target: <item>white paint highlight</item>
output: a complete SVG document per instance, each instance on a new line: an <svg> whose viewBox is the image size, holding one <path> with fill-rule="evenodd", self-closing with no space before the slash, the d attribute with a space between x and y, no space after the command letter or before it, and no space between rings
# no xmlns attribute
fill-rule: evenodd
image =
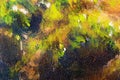
<svg viewBox="0 0 120 80"><path fill-rule="evenodd" d="M40 7L41 4L43 4L48 8L50 8L51 4L50 2L46 2L43 0L39 2L38 2L37 6Z"/></svg>
<svg viewBox="0 0 120 80"><path fill-rule="evenodd" d="M114 25L112 21L109 23L110 24L108 25L113 27Z"/></svg>
<svg viewBox="0 0 120 80"><path fill-rule="evenodd" d="M26 15L28 12L28 11L23 8L22 8L20 9L19 10L19 11Z"/></svg>
<svg viewBox="0 0 120 80"><path fill-rule="evenodd" d="M18 8L15 4L12 8L13 11L18 11Z"/></svg>
<svg viewBox="0 0 120 80"><path fill-rule="evenodd" d="M85 14L83 14L84 18L87 19L87 15Z"/></svg>
<svg viewBox="0 0 120 80"><path fill-rule="evenodd" d="M28 35L27 34L23 34L21 35L25 38L23 39L28 39Z"/></svg>
<svg viewBox="0 0 120 80"><path fill-rule="evenodd" d="M67 51L66 50L66 48L63 48L63 52Z"/></svg>
<svg viewBox="0 0 120 80"><path fill-rule="evenodd" d="M23 51L23 45L21 39L20 42L20 50Z"/></svg>
<svg viewBox="0 0 120 80"><path fill-rule="evenodd" d="M15 4L12 8L13 11L19 11L24 14L26 14L24 15L28 14L28 11L24 8L18 8Z"/></svg>
<svg viewBox="0 0 120 80"><path fill-rule="evenodd" d="M111 38L113 34L112 30L109 34L109 35Z"/></svg>
<svg viewBox="0 0 120 80"><path fill-rule="evenodd" d="M45 7L50 8L51 4L51 3L48 2L44 4L47 6Z"/></svg>
<svg viewBox="0 0 120 80"><path fill-rule="evenodd" d="M120 27L119 25L119 29L120 31Z"/></svg>

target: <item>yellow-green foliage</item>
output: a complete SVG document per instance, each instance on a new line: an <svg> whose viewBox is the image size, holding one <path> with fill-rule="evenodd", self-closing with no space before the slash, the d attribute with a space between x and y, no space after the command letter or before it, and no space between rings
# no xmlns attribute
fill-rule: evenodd
<svg viewBox="0 0 120 80"><path fill-rule="evenodd" d="M88 20L89 24L93 24L98 23L99 20L98 16L99 18L100 12L96 10L92 10L94 11L90 11L88 15Z"/></svg>
<svg viewBox="0 0 120 80"><path fill-rule="evenodd" d="M85 20L85 18L82 14L78 15L80 14L75 14L73 13L68 15L69 19L69 22L70 26L74 27L78 27L80 23L80 22L84 22Z"/></svg>
<svg viewBox="0 0 120 80"><path fill-rule="evenodd" d="M10 0L10 2L15 2L17 0Z"/></svg>
<svg viewBox="0 0 120 80"><path fill-rule="evenodd" d="M15 35L16 40L20 40L20 36L19 35Z"/></svg>
<svg viewBox="0 0 120 80"><path fill-rule="evenodd" d="M120 4L120 1L118 0L107 0L107 3L111 5L109 6L115 7L115 6Z"/></svg>
<svg viewBox="0 0 120 80"><path fill-rule="evenodd" d="M71 7L73 7L73 3L77 3L77 0L68 0L69 3Z"/></svg>
<svg viewBox="0 0 120 80"><path fill-rule="evenodd" d="M97 0L86 0L88 1L96 3L99 1Z"/></svg>
<svg viewBox="0 0 120 80"><path fill-rule="evenodd" d="M14 19L12 20L17 19L18 22L19 20L18 24L19 22L19 25L22 25L18 27L29 27L30 25L29 15L27 16L24 14L18 11L19 12L11 12L9 16L10 17Z"/></svg>
<svg viewBox="0 0 120 80"><path fill-rule="evenodd" d="M76 48L80 48L80 43L85 43L85 38L79 34L79 29L77 29L73 31L72 32L70 35L71 38L72 36L72 40L70 37L70 41L69 39L71 45L73 49ZM77 31L78 31L78 32L77 33Z"/></svg>
<svg viewBox="0 0 120 80"><path fill-rule="evenodd" d="M20 16L22 26L25 27L26 26L30 27L30 22L27 16L21 13L17 14Z"/></svg>
<svg viewBox="0 0 120 80"><path fill-rule="evenodd" d="M57 63L59 59L59 58L63 57L65 52L64 51L64 44L60 43L59 44L59 49L54 49L53 52L53 61Z"/></svg>
<svg viewBox="0 0 120 80"><path fill-rule="evenodd" d="M13 21L12 17L10 15L6 15L4 18L5 23L10 25Z"/></svg>
<svg viewBox="0 0 120 80"><path fill-rule="evenodd" d="M116 33L115 31L119 32L118 27L118 22L117 24L116 22L117 28L115 25L113 28L109 25L111 22L115 23L108 15L108 14L105 13L98 9L93 9L91 10L85 10L81 11L78 13L77 13L73 11L70 12L70 10L67 14L68 16L68 20L69 22L67 26L69 29L66 30L66 31L68 30L68 33L70 30L70 33L74 32L74 29L78 29L77 30L77 31L75 30L77 35L73 35L72 33L72 36L74 36L75 40L73 41L70 40L70 43L74 48L79 47L80 47L79 43L84 42L85 44L85 38L81 35L88 35L91 39L92 37L91 42L92 45L96 47L96 46L98 47L99 40L97 40L98 37L103 38L103 39L107 37L108 38L112 36L110 36L109 35L112 30L113 34L113 37L112 35L113 38ZM53 26L57 27L56 26L54 22L55 20L56 22L61 19L62 19L60 11L59 9L64 9L62 8L58 8L58 10L56 5L55 7L54 3L51 7L51 8L46 11L44 16L46 20L51 21L50 23L53 25L48 24L46 27L43 28L45 28L49 26ZM51 35L49 35L47 39L46 39L51 46L54 40L55 41L56 37L58 40L58 41L63 42L61 37L62 37L60 33L62 33L62 30L58 29L57 28L56 32ZM77 3L77 0L70 0L68 1L71 6L72 6L73 3ZM97 3L99 1L97 0L93 0L93 2ZM50 14L54 14L52 13L58 13L60 14L52 15ZM63 16L64 14L64 13L62 14ZM57 16L60 15L59 17ZM89 1L91 0L87 0ZM67 34L66 36L68 36ZM96 39L94 39L95 37ZM65 26L66 28L66 25ZM95 43L97 44L94 44Z"/></svg>
<svg viewBox="0 0 120 80"><path fill-rule="evenodd" d="M76 48L82 49L81 46L82 48L81 44L82 44L90 48L90 51L96 51L93 53L99 54L99 52L97 52L97 48L101 50L106 48L106 45L109 40L114 40L118 38L119 38L120 28L120 23L118 19L118 22L116 22L106 13L100 9L90 9L88 10L83 8L82 10L80 9L75 9L83 6L85 7L85 2L83 5L81 1L82 6L77 5L77 7L76 6L76 4L79 4L79 0L65 0L59 1L61 0L52 1L54 0L49 0L51 3L51 7L43 11L43 19L41 24L40 25L41 29L40 33L37 34L37 37L32 38L30 35L30 37L26 42L25 50L26 50L28 54L27 54L23 57L22 58L23 63L25 63L29 61L28 58L26 60L26 56L28 56L30 60L31 54L31 53L35 53L39 49L44 52L51 51L53 55L52 57L55 62L58 62L59 58L63 56L65 52L63 51L65 48L66 47L71 49L72 50ZM0 2L1 6L0 4L0 18L3 17L4 17L6 23L12 23L12 17L8 15L7 14L6 16L7 12L5 5L6 5L4 0ZM30 26L30 22L28 17L25 15L19 12L16 13L12 12L17 15L17 18L19 18L22 26ZM11 72L18 71L20 71L19 70L21 66L20 62L18 62L15 67L11 69ZM113 66L110 67L113 69L105 69L105 71L107 71L111 73L115 70ZM113 6L113 5L117 4L115 0L111 1L109 1L109 4ZM98 0L80 0L83 1L89 2L92 1L97 4ZM117 65L116 68L118 68L119 61L117 59L114 64ZM82 55L89 55L89 51L84 52L84 49L83 52L85 54L79 54ZM116 43L117 46L120 46L120 44L119 39ZM65 3L68 3L69 5L63 7L63 5L61 5ZM18 35L15 37L18 41L20 39ZM110 45L113 45L112 48L112 49L116 49L113 47L116 46L110 43ZM68 46L69 44L69 47L65 45L65 40ZM111 31L113 33L110 35ZM96 5L97 7L99 6L97 5ZM31 55L34 56L34 55L35 54ZM66 10L65 12L63 11ZM72 10L71 8L72 6Z"/></svg>
<svg viewBox="0 0 120 80"><path fill-rule="evenodd" d="M62 19L63 15L62 14L56 7L53 3L50 8L45 11L44 17L46 20L53 21Z"/></svg>
<svg viewBox="0 0 120 80"><path fill-rule="evenodd" d="M27 48L29 53L33 53L38 49L40 42L41 41L35 40L37 39L30 38L28 41L28 43Z"/></svg>
<svg viewBox="0 0 120 80"><path fill-rule="evenodd" d="M7 1L4 0L0 1L0 18L4 17L8 12L6 8L6 2Z"/></svg>

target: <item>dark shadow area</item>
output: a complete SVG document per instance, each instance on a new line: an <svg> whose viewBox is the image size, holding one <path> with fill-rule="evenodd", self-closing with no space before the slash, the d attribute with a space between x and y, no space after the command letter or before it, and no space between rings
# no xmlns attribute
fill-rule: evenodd
<svg viewBox="0 0 120 80"><path fill-rule="evenodd" d="M16 41L15 39L4 36L0 36L0 40L1 44L0 42L1 48L1 53L0 54L2 58L3 62L5 62L10 68L10 66L14 66L17 62L18 61L21 59L21 52L19 46L19 41Z"/></svg>
<svg viewBox="0 0 120 80"><path fill-rule="evenodd" d="M67 49L63 57L59 58L57 65L56 67L52 61L52 57L50 57L50 52L52 51L47 51L48 54L44 54L44 55L40 61L39 67L39 71L40 79L38 80L75 80L73 79L80 80L76 78L79 78L84 79L85 77L85 80L90 76L93 74L97 74L97 72L102 70L103 66L107 64L110 60L115 58L115 56L119 54L119 49L116 47L115 46L114 42L112 42L111 40L106 42L109 42L104 46L102 52L100 48L100 46L97 48L89 46L92 44L90 42L86 42L84 45L84 47L72 49ZM107 43L105 42L103 41L103 43ZM58 46L53 45L56 47ZM51 56L53 56L52 54Z"/></svg>
<svg viewBox="0 0 120 80"><path fill-rule="evenodd" d="M71 77L71 71L64 68L58 65L57 68L54 64L53 66L51 59L48 55L49 54L45 54L42 58L39 65L39 72L40 76L39 80L72 80L70 79Z"/></svg>
<svg viewBox="0 0 120 80"><path fill-rule="evenodd" d="M0 61L0 80L9 80L9 68L8 67L4 62Z"/></svg>
<svg viewBox="0 0 120 80"><path fill-rule="evenodd" d="M42 20L42 16L40 12L41 11L37 11L34 15L33 13L32 16L30 24L30 28L29 29L34 33L39 31L40 26L39 26Z"/></svg>
<svg viewBox="0 0 120 80"><path fill-rule="evenodd" d="M113 48L111 44L110 46L109 42L106 46L106 48L101 52L98 48L97 53L95 48L92 49L92 48L93 47L89 48L93 50L89 52L89 55L81 57L81 54L86 54L86 51L90 49L88 48L90 47L86 46L83 51L83 48L77 48L72 51L70 50L66 51L65 55L59 59L59 62L60 64L63 68L68 70L72 72L71 75L72 73L72 77L76 78L78 77L82 77L80 78L87 76L88 76L95 73L100 70L102 70L103 66L107 64L108 62L109 61L114 58L115 58L115 55L119 54L119 52L118 48ZM114 43L113 46L115 46Z"/></svg>

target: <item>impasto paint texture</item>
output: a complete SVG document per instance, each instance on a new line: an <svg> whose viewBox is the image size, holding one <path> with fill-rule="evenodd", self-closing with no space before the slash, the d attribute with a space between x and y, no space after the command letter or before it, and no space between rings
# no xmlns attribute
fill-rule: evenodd
<svg viewBox="0 0 120 80"><path fill-rule="evenodd" d="M120 80L120 0L0 0L0 80Z"/></svg>

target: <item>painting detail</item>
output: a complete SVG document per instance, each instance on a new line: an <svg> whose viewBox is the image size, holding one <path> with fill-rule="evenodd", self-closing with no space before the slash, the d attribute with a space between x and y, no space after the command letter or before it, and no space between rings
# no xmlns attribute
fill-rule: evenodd
<svg viewBox="0 0 120 80"><path fill-rule="evenodd" d="M0 3L0 80L120 80L120 0L1 0Z"/></svg>

